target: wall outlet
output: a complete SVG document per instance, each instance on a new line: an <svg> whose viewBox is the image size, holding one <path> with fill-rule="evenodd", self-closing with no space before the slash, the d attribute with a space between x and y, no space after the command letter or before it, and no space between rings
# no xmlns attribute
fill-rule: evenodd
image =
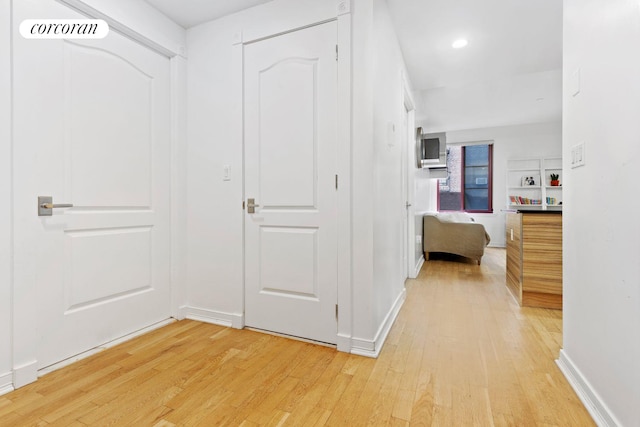
<svg viewBox="0 0 640 427"><path fill-rule="evenodd" d="M416 235L416 245L421 245L422 243L422 236L418 235Z"/></svg>

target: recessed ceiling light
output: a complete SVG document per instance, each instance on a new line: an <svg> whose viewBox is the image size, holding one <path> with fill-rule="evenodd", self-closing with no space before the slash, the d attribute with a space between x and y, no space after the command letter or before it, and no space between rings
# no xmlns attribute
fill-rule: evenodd
<svg viewBox="0 0 640 427"><path fill-rule="evenodd" d="M452 43L452 47L456 49L459 49L464 47L467 46L468 42L466 39L458 39Z"/></svg>

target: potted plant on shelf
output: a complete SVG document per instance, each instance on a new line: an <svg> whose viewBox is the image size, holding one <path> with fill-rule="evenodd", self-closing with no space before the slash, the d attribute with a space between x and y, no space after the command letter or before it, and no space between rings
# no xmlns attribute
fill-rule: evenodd
<svg viewBox="0 0 640 427"><path fill-rule="evenodd" d="M550 176L550 185L553 186L559 186L560 184L559 178L559 174L551 173Z"/></svg>

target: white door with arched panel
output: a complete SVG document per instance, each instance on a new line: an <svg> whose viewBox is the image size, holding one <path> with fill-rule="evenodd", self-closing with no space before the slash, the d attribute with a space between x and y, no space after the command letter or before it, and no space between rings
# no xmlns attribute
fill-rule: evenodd
<svg viewBox="0 0 640 427"><path fill-rule="evenodd" d="M245 321L247 326L334 344L337 338L336 302L337 288L337 60L336 53L337 23L330 22L244 45L244 116L245 195L248 203L245 212Z"/></svg>
<svg viewBox="0 0 640 427"><path fill-rule="evenodd" d="M16 262L15 267L16 295L30 298L28 302L18 300L17 308L34 303L37 368L41 369L170 317L170 68L169 59L111 30L104 40L32 40L16 36L14 45L14 161ZM14 22L34 18L85 18L80 14L53 0L14 3ZM55 208L38 217L38 196L49 196L54 204L73 204L72 208Z"/></svg>

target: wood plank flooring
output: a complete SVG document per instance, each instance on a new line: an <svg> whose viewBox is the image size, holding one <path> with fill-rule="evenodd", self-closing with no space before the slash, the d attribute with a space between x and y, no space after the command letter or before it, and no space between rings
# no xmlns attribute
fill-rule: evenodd
<svg viewBox="0 0 640 427"><path fill-rule="evenodd" d="M377 360L338 352L334 349L246 330L235 330L185 319L41 377L40 381L0 397L0 426L69 426L104 425L171 426L263 425L320 426L394 425L439 426L590 426L594 423L554 363L562 343L561 311L518 307L505 286L505 250L488 249L480 267L472 261L454 257L427 261L418 279L407 281L407 300Z"/></svg>

